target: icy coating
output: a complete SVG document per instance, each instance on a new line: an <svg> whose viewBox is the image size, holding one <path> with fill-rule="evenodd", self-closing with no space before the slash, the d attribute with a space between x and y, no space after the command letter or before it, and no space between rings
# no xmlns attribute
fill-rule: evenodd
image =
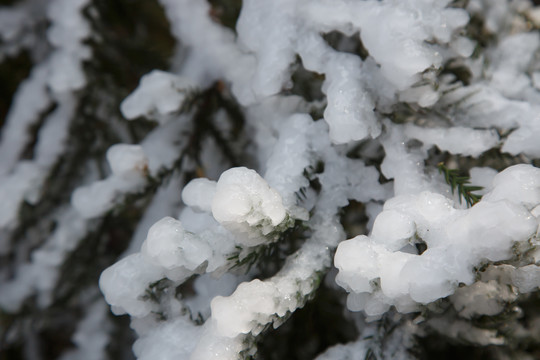
<svg viewBox="0 0 540 360"><path fill-rule="evenodd" d="M469 209L456 209L452 201L439 194L424 192L414 195L403 195L387 200L382 212L376 217L370 237L362 235L339 244L334 260L339 272L335 281L350 292L347 305L352 311L364 310L367 315L374 316L383 314L392 305L402 312L417 311L417 304L427 304L452 294L460 284L470 285L475 281L473 269L488 261L493 262L511 259L514 242L524 242L535 236L539 221L528 211L540 202L540 169L525 165L516 165L505 170L494 178L492 188L479 203ZM428 248L420 254L410 252L411 245L421 243Z"/></svg>
<svg viewBox="0 0 540 360"><path fill-rule="evenodd" d="M144 116L162 122L167 121L167 116L179 110L184 102L187 92L196 86L188 80L163 71L155 70L150 73L142 77L138 88L122 102L120 109L125 118L130 120Z"/></svg>
<svg viewBox="0 0 540 360"><path fill-rule="evenodd" d="M214 196L211 203L212 214L217 221L232 231L245 232L249 233L253 227L259 227L262 235L267 235L271 232L286 219L287 213L282 203L281 196L273 189L253 170L242 168L233 168L223 173L218 180ZM257 239L256 242L248 245L257 245Z"/></svg>
<svg viewBox="0 0 540 360"><path fill-rule="evenodd" d="M71 341L76 347L60 355L61 359L100 359L118 339L104 299L115 315L127 314L136 337L132 351L138 359L234 360L256 357L259 344L325 290L357 338L319 351L315 359L414 359L415 339L432 335L474 346L540 343L540 313L521 317L540 288L540 168L540 34L540 9L528 0L244 0L234 29L226 26L213 2L200 0L159 0L176 43L169 70L150 70L114 111L122 121L114 120L106 101L96 110L115 130L101 135L102 122L79 128L77 120L85 104L81 91L95 92L83 66L94 58L89 43L101 40L90 25L95 10L90 0L27 0L0 7L0 59L24 49L37 59L40 53L29 45L46 39L45 60L35 63L15 94L0 134L0 254L7 264L0 267L0 314L22 314L30 303L41 309L62 304L69 263L99 263L101 275L76 294L82 299ZM83 160L69 158L68 137L86 131L96 131L108 145ZM77 165L74 180L64 183L68 193L49 198L66 157ZM78 259L86 252L119 247L112 259ZM26 28L48 23L46 34L27 39ZM48 220L43 224L26 216L43 203L50 204L38 215ZM41 230L50 232L43 242L25 241ZM467 186L481 186L472 191L482 199L469 203ZM451 179L444 170L455 169L461 178ZM28 321L13 328L27 329ZM116 232L106 230L117 221Z"/></svg>

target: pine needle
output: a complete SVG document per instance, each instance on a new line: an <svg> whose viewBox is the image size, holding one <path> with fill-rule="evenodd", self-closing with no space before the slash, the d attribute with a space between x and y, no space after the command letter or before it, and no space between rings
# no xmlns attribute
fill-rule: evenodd
<svg viewBox="0 0 540 360"><path fill-rule="evenodd" d="M457 189L459 196L459 200L461 204L463 197L468 207L471 207L481 200L482 196L472 193L483 189L483 187L479 186L470 185L470 177L466 176L459 175L458 170L454 169L448 169L442 162L437 165L437 167L440 173L444 175L446 183L450 185L453 195Z"/></svg>

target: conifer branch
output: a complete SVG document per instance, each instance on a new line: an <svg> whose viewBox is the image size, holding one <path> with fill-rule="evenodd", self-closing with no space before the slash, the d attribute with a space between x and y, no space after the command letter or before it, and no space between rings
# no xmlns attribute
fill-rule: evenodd
<svg viewBox="0 0 540 360"><path fill-rule="evenodd" d="M457 189L459 196L459 200L461 204L463 197L468 207L471 207L481 200L482 196L472 193L483 189L483 187L479 186L470 185L470 176L465 176L459 175L459 171L456 169L449 169L441 161L437 166L439 173L443 174L446 182L451 188L453 195Z"/></svg>

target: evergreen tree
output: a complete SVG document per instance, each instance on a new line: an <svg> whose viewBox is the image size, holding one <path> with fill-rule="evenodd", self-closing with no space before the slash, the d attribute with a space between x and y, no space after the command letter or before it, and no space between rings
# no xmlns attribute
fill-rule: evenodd
<svg viewBox="0 0 540 360"><path fill-rule="evenodd" d="M537 233L540 222L540 118L540 9L534 0L512 0L0 0L0 359L366 359L535 359L540 357L540 244Z"/></svg>

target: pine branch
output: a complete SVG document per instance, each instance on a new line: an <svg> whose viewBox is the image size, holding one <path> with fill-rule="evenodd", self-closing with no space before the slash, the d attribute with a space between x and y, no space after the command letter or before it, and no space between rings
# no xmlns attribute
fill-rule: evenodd
<svg viewBox="0 0 540 360"><path fill-rule="evenodd" d="M306 239L309 230L301 220L295 220L289 219L288 225L267 235L268 242L253 248L244 248L237 246L235 251L226 259L231 262L230 270L239 269L244 269L246 274L254 267L256 267L260 277L267 278L274 275L283 265L287 257L297 251Z"/></svg>
<svg viewBox="0 0 540 360"><path fill-rule="evenodd" d="M483 187L479 186L470 185L470 177L466 176L459 175L458 170L456 169L449 169L441 161L437 167L440 173L444 175L446 183L451 186L452 194L455 194L456 188L459 195L459 200L461 204L463 197L468 207L471 207L481 200L482 196L472 193L483 189Z"/></svg>

